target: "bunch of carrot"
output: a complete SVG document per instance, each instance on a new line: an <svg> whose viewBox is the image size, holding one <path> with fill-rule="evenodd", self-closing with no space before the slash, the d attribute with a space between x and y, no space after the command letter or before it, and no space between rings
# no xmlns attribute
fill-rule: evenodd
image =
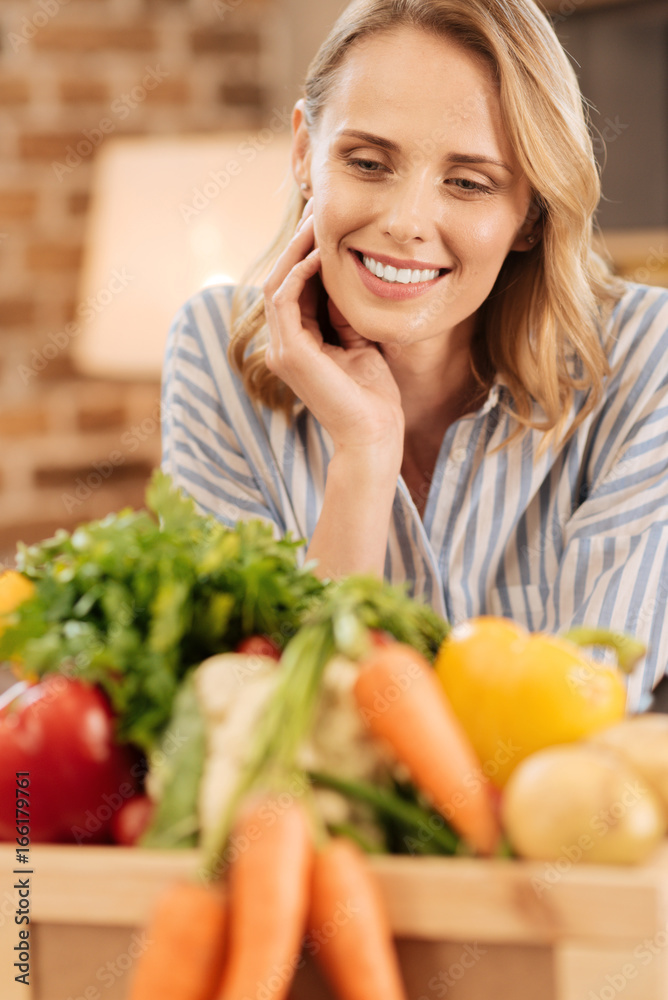
<svg viewBox="0 0 668 1000"><path fill-rule="evenodd" d="M370 997L406 1000L390 929L379 891L359 849L345 837L328 838L316 845L312 816L306 802L293 796L279 808L277 799L266 793L248 796L234 818L234 843L244 845L229 869L225 902L217 887L185 886L173 890L159 909L149 935L156 941L146 952L135 976L132 1000L285 1000L303 950L316 940L317 959L340 1000L366 1000ZM498 845L500 831L486 784L467 780L478 771L477 759L427 660L410 646L394 642L376 646L360 665L354 691L357 706L370 730L391 746L397 758L407 766L415 784L477 852L490 855ZM335 931L324 936L324 925Z"/></svg>
<svg viewBox="0 0 668 1000"><path fill-rule="evenodd" d="M273 800L262 795L243 810L235 829L235 841L248 845L230 869L226 897L216 887L185 883L173 886L159 904L148 932L150 946L141 958L129 1000L285 1000L304 949L317 951L318 961L341 1000L365 1000L377 996L392 1000L405 1000L397 958L380 894L359 848L344 838L331 838L317 851L314 846L308 812L296 798L278 813Z"/></svg>

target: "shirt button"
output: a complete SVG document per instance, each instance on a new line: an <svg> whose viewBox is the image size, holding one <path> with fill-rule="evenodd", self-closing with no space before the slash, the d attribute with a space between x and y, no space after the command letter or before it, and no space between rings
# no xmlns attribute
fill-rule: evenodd
<svg viewBox="0 0 668 1000"><path fill-rule="evenodd" d="M467 456L467 450L462 447L458 447L453 450L452 455L452 459L455 463L459 464L463 463Z"/></svg>

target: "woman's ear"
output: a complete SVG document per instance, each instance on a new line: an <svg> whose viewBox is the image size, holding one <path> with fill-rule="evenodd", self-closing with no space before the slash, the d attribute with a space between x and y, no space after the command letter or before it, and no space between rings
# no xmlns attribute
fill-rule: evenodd
<svg viewBox="0 0 668 1000"><path fill-rule="evenodd" d="M511 250L518 251L527 251L535 247L542 237L542 212L540 206L536 201L532 201L524 221L511 247Z"/></svg>
<svg viewBox="0 0 668 1000"><path fill-rule="evenodd" d="M511 248L514 251L526 251L530 250L537 245L541 237L541 233L535 229L527 233L522 232L517 236Z"/></svg>
<svg viewBox="0 0 668 1000"><path fill-rule="evenodd" d="M298 185L304 194L308 197L311 191L310 174L312 152L310 138L304 113L304 101L300 98L294 106L292 114L292 150L291 157L293 174Z"/></svg>

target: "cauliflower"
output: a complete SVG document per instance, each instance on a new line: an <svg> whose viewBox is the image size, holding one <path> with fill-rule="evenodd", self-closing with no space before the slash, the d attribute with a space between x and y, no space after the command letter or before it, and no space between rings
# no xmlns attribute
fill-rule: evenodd
<svg viewBox="0 0 668 1000"><path fill-rule="evenodd" d="M205 837L216 825L233 794L252 747L254 733L268 701L274 692L280 676L279 664L272 658L253 654L225 653L206 659L195 671L195 681L198 699L205 723L207 751L199 795L199 809L201 829Z"/></svg>
<svg viewBox="0 0 668 1000"><path fill-rule="evenodd" d="M358 672L358 664L342 656L335 656L328 663L324 673L320 700L310 737L302 747L298 760L299 766L308 771L329 773L345 779L366 781L376 784L387 784L391 762L384 750L371 736L364 725L354 700L353 688ZM367 806L352 802L336 791L317 788L314 793L322 818L326 823L335 825L352 824L372 840L378 841L378 829Z"/></svg>
<svg viewBox="0 0 668 1000"><path fill-rule="evenodd" d="M197 668L195 680L199 703L205 720L207 752L199 799L200 822L204 837L214 828L234 792L253 745L254 734L280 679L281 665L271 658L255 655L229 653L209 658ZM387 783L392 764L384 749L375 743L365 728L354 701L353 688L358 669L354 661L336 655L327 663L322 680L321 695L310 735L300 749L296 764L305 771L321 771L352 780L364 780L379 784ZM330 825L352 824L376 841L380 838L378 828L372 821L368 807L352 803L337 792L318 788L314 793L322 819Z"/></svg>

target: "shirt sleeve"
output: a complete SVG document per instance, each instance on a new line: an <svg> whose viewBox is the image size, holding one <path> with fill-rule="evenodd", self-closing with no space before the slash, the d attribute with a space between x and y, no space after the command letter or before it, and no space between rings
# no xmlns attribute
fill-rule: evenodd
<svg viewBox="0 0 668 1000"><path fill-rule="evenodd" d="M162 444L162 469L172 477L173 482L191 496L201 512L212 514L222 522L231 526L239 520L262 519L272 524L278 537L286 530L272 488L272 476L266 465L270 460L266 444L266 431L239 380L230 370L227 360L227 323L230 289L209 290L194 297L178 313L169 331L163 373L161 412Z"/></svg>
<svg viewBox="0 0 668 1000"><path fill-rule="evenodd" d="M655 289L637 293L636 309L620 327L614 347L612 371L604 404L592 429L586 465L585 497L565 526L565 546L553 592L556 618L562 630L573 624L599 625L635 635L647 644L646 659L629 681L629 706L636 706L643 691L649 691L668 670L668 403L668 293L657 295Z"/></svg>

